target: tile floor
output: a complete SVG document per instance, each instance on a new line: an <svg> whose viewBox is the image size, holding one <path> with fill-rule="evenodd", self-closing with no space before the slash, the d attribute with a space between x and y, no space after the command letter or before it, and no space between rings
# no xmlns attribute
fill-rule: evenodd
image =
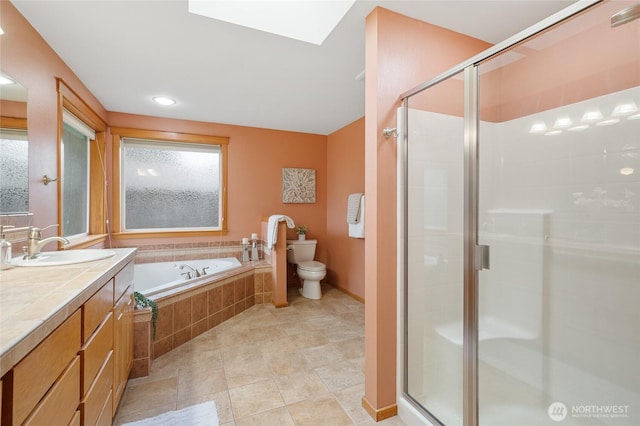
<svg viewBox="0 0 640 426"><path fill-rule="evenodd" d="M376 424L360 405L364 392L364 305L331 286L323 285L323 298L318 301L304 299L294 288L289 293L289 307L276 309L271 305L257 305L153 361L150 376L130 380L120 405L114 426L167 412L214 399L217 408L220 425L278 425L367 425ZM397 416L378 423L387 426L405 425Z"/></svg>

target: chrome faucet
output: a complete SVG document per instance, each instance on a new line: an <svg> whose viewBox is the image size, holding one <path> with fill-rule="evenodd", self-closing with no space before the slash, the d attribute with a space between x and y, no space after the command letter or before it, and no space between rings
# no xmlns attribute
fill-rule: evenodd
<svg viewBox="0 0 640 426"><path fill-rule="evenodd" d="M58 224L54 224L44 228L30 227L28 233L28 237L27 250L23 258L26 259L34 259L39 255L41 250L43 246L51 242L56 241L62 242L64 244L69 244L69 240L63 237L56 236L42 239L42 231L47 229L51 227L58 226Z"/></svg>

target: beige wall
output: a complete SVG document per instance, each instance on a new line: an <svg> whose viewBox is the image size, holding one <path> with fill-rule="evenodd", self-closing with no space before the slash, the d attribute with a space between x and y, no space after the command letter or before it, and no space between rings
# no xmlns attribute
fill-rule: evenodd
<svg viewBox="0 0 640 426"><path fill-rule="evenodd" d="M348 225L346 221L347 198L350 193L364 192L364 117L327 136L327 224L326 242L327 250L327 281L359 299L364 300L364 239L348 238Z"/></svg>
<svg viewBox="0 0 640 426"><path fill-rule="evenodd" d="M365 358L365 406L375 413L384 415L385 410L392 410L396 403L396 294L397 290L396 275L396 143L394 138L385 139L382 134L383 127L396 127L396 110L400 105L399 95L408 90L489 47L487 43L377 7L366 19L365 184L366 200L365 261Z"/></svg>

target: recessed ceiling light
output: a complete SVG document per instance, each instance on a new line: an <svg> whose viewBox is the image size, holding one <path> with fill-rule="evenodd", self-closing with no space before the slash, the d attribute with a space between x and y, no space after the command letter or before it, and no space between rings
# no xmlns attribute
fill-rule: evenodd
<svg viewBox="0 0 640 426"><path fill-rule="evenodd" d="M595 110L587 111L583 116L581 121L584 122L591 122L599 120L603 117L602 113L598 110L597 109Z"/></svg>
<svg viewBox="0 0 640 426"><path fill-rule="evenodd" d="M562 130L553 130L545 133L545 136L552 136L562 134Z"/></svg>
<svg viewBox="0 0 640 426"><path fill-rule="evenodd" d="M4 76L0 76L0 85L8 85L16 83L12 80Z"/></svg>
<svg viewBox="0 0 640 426"><path fill-rule="evenodd" d="M554 128L560 128L567 127L572 125L572 120L568 117L560 117L555 121L554 126Z"/></svg>
<svg viewBox="0 0 640 426"><path fill-rule="evenodd" d="M330 1L310 0L282 1L260 0L247 1L211 0L189 0L188 10L192 13L267 32L315 44L320 46L356 1L354 0L334 0Z"/></svg>
<svg viewBox="0 0 640 426"><path fill-rule="evenodd" d="M173 99L168 97L160 96L156 96L152 98L153 101L161 105L166 105L164 106L176 104L175 103L177 102Z"/></svg>
<svg viewBox="0 0 640 426"><path fill-rule="evenodd" d="M547 131L547 127L545 123L543 122L537 122L532 125L529 132L532 133L543 133Z"/></svg>
<svg viewBox="0 0 640 426"><path fill-rule="evenodd" d="M626 115L634 113L638 111L638 108L635 102L631 101L632 102L622 103L617 105L612 113L613 117L614 116Z"/></svg>
<svg viewBox="0 0 640 426"><path fill-rule="evenodd" d="M619 170L620 174L626 176L631 175L634 173L634 169L630 167L624 167Z"/></svg>

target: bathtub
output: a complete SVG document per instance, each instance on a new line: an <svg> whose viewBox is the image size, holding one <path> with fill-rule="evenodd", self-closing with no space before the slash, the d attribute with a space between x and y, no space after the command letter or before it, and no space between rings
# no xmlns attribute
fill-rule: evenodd
<svg viewBox="0 0 640 426"><path fill-rule="evenodd" d="M134 290L139 292L148 297L159 293L168 291L176 288L201 282L205 283L217 275L222 273L228 271L241 267L242 265L237 258L231 257L230 258L210 259L192 260L169 262L134 264ZM202 272L203 268L208 268L205 275L189 279L180 274L190 272L189 268L179 269L183 265L187 265Z"/></svg>

